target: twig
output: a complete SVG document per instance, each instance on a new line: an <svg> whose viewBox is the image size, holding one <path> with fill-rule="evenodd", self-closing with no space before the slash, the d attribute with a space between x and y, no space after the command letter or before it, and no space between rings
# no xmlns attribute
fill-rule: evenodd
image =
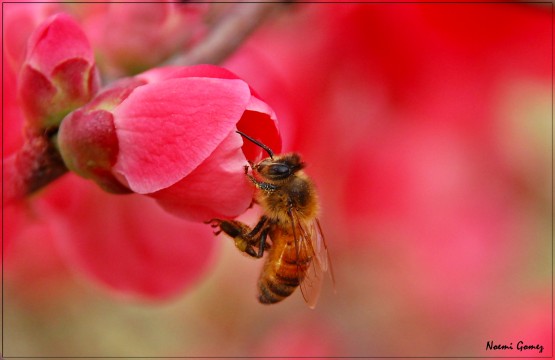
<svg viewBox="0 0 555 360"><path fill-rule="evenodd" d="M23 199L29 195L53 181L68 171L59 153L48 136L34 136L27 139L23 146L19 151L3 160L3 194L2 203L6 204Z"/></svg>
<svg viewBox="0 0 555 360"><path fill-rule="evenodd" d="M222 19L215 24L211 31L204 40L186 54L181 55L171 59L167 63L167 65L181 65L186 66L198 64L219 64L234 52L243 42L271 13L284 6L285 3L242 3L236 4L233 11L228 14Z"/></svg>

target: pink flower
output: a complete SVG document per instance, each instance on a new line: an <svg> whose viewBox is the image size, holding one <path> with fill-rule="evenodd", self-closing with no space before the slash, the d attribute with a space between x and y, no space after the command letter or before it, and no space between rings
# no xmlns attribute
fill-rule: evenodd
<svg viewBox="0 0 555 360"><path fill-rule="evenodd" d="M36 207L36 211L48 220L53 240L61 257L72 269L111 291L126 298L156 300L167 299L184 291L196 283L200 277L204 275L213 258L218 238L214 237L209 227L204 224L188 222L168 214L150 199L136 195L120 196L105 193L90 183L82 181L70 173L51 187Z"/></svg>
<svg viewBox="0 0 555 360"><path fill-rule="evenodd" d="M13 33L8 71L3 74L7 87L17 88L22 103L16 103L15 91L6 91L7 131L6 148L12 154L22 147L21 127L23 120L32 132L24 142L38 139L46 143L58 139L68 167L80 175L94 180L105 189L115 193L134 192L147 195L174 213L197 221L215 217L231 217L241 214L252 202L252 188L245 179L243 168L247 160L262 156L262 150L250 143L244 143L234 131L238 128L279 151L280 141L274 113L245 82L226 70L211 66L156 69L135 77L117 81L95 96L98 80L93 53L86 36L67 14L54 15L33 31L44 13L28 18L23 33ZM128 297L163 299L173 296L195 283L210 263L216 241L210 228L204 224L194 224L169 215L153 200L135 195L117 197L106 194L71 175L67 175L24 206L15 205L6 212L11 218L6 244L11 257L27 247L44 249L55 243L65 262L72 268L111 290ZM62 127L55 138L46 138L45 129ZM44 261L49 263L56 254L51 248ZM37 229L32 237L25 234L28 228ZM27 49L23 51L20 45L28 41ZM13 70L21 68L19 79ZM28 216L27 209L32 209L33 217ZM41 241L40 247L33 241Z"/></svg>
<svg viewBox="0 0 555 360"><path fill-rule="evenodd" d="M4 37L3 42L4 47L3 56L2 88L3 110L3 152L4 158L12 154L22 147L24 138L22 128L25 121L24 114L18 96L18 75L26 56L28 39L35 29L54 11L58 8L58 4L48 3L35 3L31 4L17 3L4 4L3 33Z"/></svg>
<svg viewBox="0 0 555 360"><path fill-rule="evenodd" d="M245 179L243 167L248 159L252 160L261 155L261 149L250 143L243 144L242 138L235 132L237 128L261 140L276 151L280 152L280 142L274 113L250 88L247 84L228 71L217 67L205 65L185 68L173 67L155 69L131 79L123 80L102 92L89 104L65 118L59 131L59 142L62 155L68 167L82 176L93 179L107 190L119 192L129 190L154 197L166 209L181 216L198 221L216 217L234 217L245 211L252 201L253 188Z"/></svg>
<svg viewBox="0 0 555 360"><path fill-rule="evenodd" d="M66 114L90 100L98 88L99 80L94 61L93 52L85 35L75 21L66 14L60 13L49 18L33 32L28 41L26 57L19 75L18 90L29 127L39 134L50 127L56 127Z"/></svg>
<svg viewBox="0 0 555 360"><path fill-rule="evenodd" d="M103 70L116 73L135 74L158 65L176 52L182 51L198 36L202 30L201 22L204 14L208 8L207 4L180 4L168 2L142 3L130 5L125 3L95 4L97 10L91 14L84 14L84 27L89 35L92 43L101 60L101 66Z"/></svg>

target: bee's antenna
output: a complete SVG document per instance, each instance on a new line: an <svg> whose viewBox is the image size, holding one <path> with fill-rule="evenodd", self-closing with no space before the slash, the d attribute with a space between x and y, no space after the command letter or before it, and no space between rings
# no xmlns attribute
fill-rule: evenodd
<svg viewBox="0 0 555 360"><path fill-rule="evenodd" d="M269 147L262 143L254 139L238 130L236 130L237 133L264 149L269 155L272 160L273 160L273 156L274 154L272 150Z"/></svg>

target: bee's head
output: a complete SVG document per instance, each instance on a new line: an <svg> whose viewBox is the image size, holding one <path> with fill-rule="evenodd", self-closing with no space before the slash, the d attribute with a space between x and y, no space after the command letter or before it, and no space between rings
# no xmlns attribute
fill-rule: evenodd
<svg viewBox="0 0 555 360"><path fill-rule="evenodd" d="M295 153L285 154L286 155L275 156L273 152L269 147L262 143L239 131L236 132L242 136L262 148L268 153L269 157L259 162L255 165L251 164L252 169L262 177L269 180L274 180L274 181L286 179L304 167L304 164L301 160L299 155Z"/></svg>
<svg viewBox="0 0 555 360"><path fill-rule="evenodd" d="M261 161L251 168L264 178L275 181L286 179L293 175L304 167L304 163L301 160L299 155L295 153L291 153L271 158L267 158Z"/></svg>

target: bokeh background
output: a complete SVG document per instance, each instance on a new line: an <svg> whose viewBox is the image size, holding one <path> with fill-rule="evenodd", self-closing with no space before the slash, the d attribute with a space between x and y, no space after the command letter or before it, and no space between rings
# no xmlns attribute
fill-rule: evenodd
<svg viewBox="0 0 555 360"><path fill-rule="evenodd" d="M117 218L126 230L153 223L149 237L156 238L172 216L161 211L128 215L128 208L151 208L151 200L128 198L108 207L109 197L86 181L69 174L18 208L4 209L3 356L305 356L420 357L507 356L552 356L552 160L552 67L553 41L552 4L381 3L377 4L298 4L288 6L265 23L223 64L251 84L278 114L285 150L301 152L320 193L323 211L321 219L334 266L336 293L331 283L325 283L317 309L309 310L298 293L277 306L264 306L256 303L256 283L262 263L240 255L228 238L204 236L210 229L197 225L198 238L188 233L181 241L194 243L207 260L189 262L199 273L183 291L164 299L145 299L110 289L79 269L67 246L60 246L60 221L77 226L85 238L90 231L81 221L102 212L105 225ZM109 268L139 250L133 247L117 249L107 244L97 254L118 253L104 260ZM162 283L167 276L149 262L149 250L141 249L146 270ZM79 19L86 19L85 5L73 4L68 7ZM4 145L17 144L10 125L4 127ZM487 341L514 346L514 350L486 350ZM543 346L543 350L517 351L516 342ZM132 14L141 4L120 4L119 12ZM259 214L255 208L241 218L254 223ZM121 231L106 225L109 234Z"/></svg>

